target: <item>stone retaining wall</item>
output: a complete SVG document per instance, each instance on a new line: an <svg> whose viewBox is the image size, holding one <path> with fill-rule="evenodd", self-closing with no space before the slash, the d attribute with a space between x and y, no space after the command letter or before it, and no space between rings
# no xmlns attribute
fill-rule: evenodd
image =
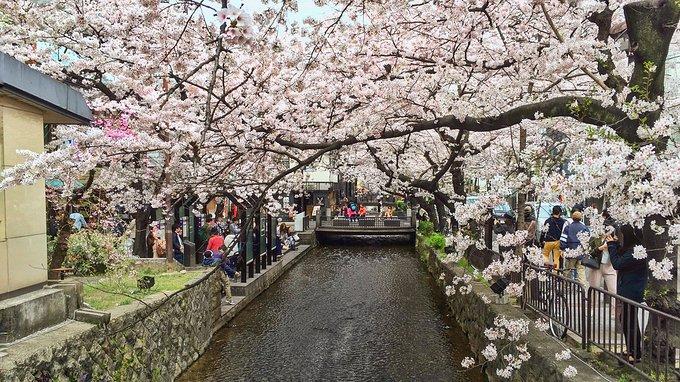
<svg viewBox="0 0 680 382"><path fill-rule="evenodd" d="M145 299L144 304L136 303L113 309L110 324L104 327L69 320L61 327L12 345L12 351L0 359L0 381L168 381L173 379L202 354L211 339L213 325L220 317L220 271L205 275L189 284L191 287L168 298L161 294Z"/></svg>
<svg viewBox="0 0 680 382"><path fill-rule="evenodd" d="M486 296L486 300L493 301L495 296L488 286L478 282L472 282L472 292L468 294L457 293L447 298L450 310L468 337L471 349L477 356L478 360L483 359L481 352L489 342L483 333L485 329L493 326L494 318L499 315L503 315L510 319L529 319L520 308L509 304L486 304L482 296ZM555 338L543 332L537 330L532 323L527 339L531 359L523 364L519 371L513 376L513 381L569 381L561 374L565 368L570 365L575 367L578 372L576 380L587 381L608 381L587 364L573 357L568 361L556 361L555 354L564 350L564 346ZM432 249L425 246L418 237L417 250L421 258L425 263L430 273L438 280L441 274L445 273L445 280L438 282L443 291L446 285L450 283L454 276L461 276L465 271L453 263L443 263ZM500 366L496 361L484 365L484 370L490 381L509 381L496 375L496 370ZM573 353L582 356L588 356L577 349L571 349Z"/></svg>

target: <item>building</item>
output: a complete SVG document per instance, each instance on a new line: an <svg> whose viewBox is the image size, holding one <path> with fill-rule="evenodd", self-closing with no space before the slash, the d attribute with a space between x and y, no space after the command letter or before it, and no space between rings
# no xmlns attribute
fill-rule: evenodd
<svg viewBox="0 0 680 382"><path fill-rule="evenodd" d="M42 152L44 148L44 124L88 124L92 118L92 114L81 94L68 86L47 76L0 52L0 163L3 170L21 163L23 159L15 152L20 149ZM6 297L39 288L46 283L48 275L47 266L45 184L42 180L32 185L12 187L0 192L0 300Z"/></svg>
<svg viewBox="0 0 680 382"><path fill-rule="evenodd" d="M297 198L294 203L301 205L308 216L312 214L314 206L323 206L327 208L331 208L336 205L344 198L352 199L356 197L356 183L353 181L344 181L342 175L335 167L334 159L326 155L312 165L305 168L303 172L305 196L302 198Z"/></svg>

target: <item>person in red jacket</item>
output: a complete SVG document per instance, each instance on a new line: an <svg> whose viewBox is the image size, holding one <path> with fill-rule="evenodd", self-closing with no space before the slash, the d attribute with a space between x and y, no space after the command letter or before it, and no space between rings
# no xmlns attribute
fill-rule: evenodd
<svg viewBox="0 0 680 382"><path fill-rule="evenodd" d="M363 218L366 217L366 213L367 213L366 207L362 204L360 204L358 213L359 217Z"/></svg>
<svg viewBox="0 0 680 382"><path fill-rule="evenodd" d="M206 250L212 251L215 255L224 244L224 238L220 235L217 226L211 228L210 233L211 235L208 241L207 245Z"/></svg>

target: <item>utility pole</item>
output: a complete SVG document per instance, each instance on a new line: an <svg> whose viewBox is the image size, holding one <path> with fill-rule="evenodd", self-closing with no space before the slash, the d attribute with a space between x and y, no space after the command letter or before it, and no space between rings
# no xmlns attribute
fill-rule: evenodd
<svg viewBox="0 0 680 382"><path fill-rule="evenodd" d="M525 168L522 158L522 153L526 148L527 134L526 129L520 122L519 129L519 154L517 155L518 167L518 173L527 175L527 179L530 179L527 168ZM527 195L523 190L519 190L517 198L517 229L525 229L524 208L526 203ZM533 82L528 83L528 93L531 94L533 90Z"/></svg>

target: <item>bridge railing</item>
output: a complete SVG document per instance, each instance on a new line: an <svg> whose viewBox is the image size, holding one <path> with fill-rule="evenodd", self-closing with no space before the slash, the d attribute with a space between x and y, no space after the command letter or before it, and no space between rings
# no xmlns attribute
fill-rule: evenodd
<svg viewBox="0 0 680 382"><path fill-rule="evenodd" d="M347 218L342 216L332 216L327 214L320 219L320 227L332 227L336 228L349 227L363 228L367 229L376 228L409 228L413 227L413 223L411 217L407 216L396 216L392 217L372 216Z"/></svg>

